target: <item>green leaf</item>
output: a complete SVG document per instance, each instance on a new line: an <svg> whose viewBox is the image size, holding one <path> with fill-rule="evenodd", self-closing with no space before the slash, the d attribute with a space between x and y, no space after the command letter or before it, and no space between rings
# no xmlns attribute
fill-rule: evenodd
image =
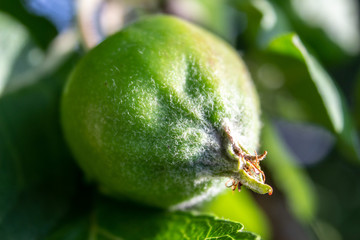
<svg viewBox="0 0 360 240"><path fill-rule="evenodd" d="M249 190L242 188L241 192L233 192L229 189L215 198L209 202L205 203L201 208L201 212L213 214L218 217L232 221L241 222L246 228L249 231L257 233L264 239L271 239L271 230L269 221L266 215L256 201L252 196ZM265 196L265 198L270 197L272 196Z"/></svg>
<svg viewBox="0 0 360 240"><path fill-rule="evenodd" d="M194 22L215 33L219 35L223 38L229 40L233 38L232 34L231 22L233 15L232 9L227 6L226 1L220 0L206 1L208 0L198 0L192 1L194 5L191 5L198 9L198 14L192 14L191 18L194 18ZM186 19L186 12L185 17Z"/></svg>
<svg viewBox="0 0 360 240"><path fill-rule="evenodd" d="M356 48L358 36L356 36L356 29L357 27L355 23L351 24L356 19L355 15L348 14L349 9L347 5L351 5L351 1L341 1L337 2L337 8L334 12L334 4L318 3L322 10L320 15L313 6L311 1L279 0L271 0L272 4L278 6L278 11L282 13L283 17L291 27L288 29L291 31L297 32L303 41L314 50L322 63L333 66L340 63L347 58L346 51ZM347 16L340 16L345 13ZM346 25L346 27L340 26L342 25Z"/></svg>
<svg viewBox="0 0 360 240"><path fill-rule="evenodd" d="M266 47L268 43L273 37L291 30L290 26L287 20L284 15L278 7L272 2L265 0L230 0L231 5L241 13L245 14L246 18L243 22L246 22L247 26L244 26L245 30L241 35L241 40L245 40L248 48L261 48Z"/></svg>
<svg viewBox="0 0 360 240"><path fill-rule="evenodd" d="M23 1L19 0L14 0L10 1L0 1L0 11L4 11L15 18L25 26L26 26L33 38L41 48L46 49L52 40L57 35L57 31L54 25L51 24L46 18L35 15L29 12L23 5Z"/></svg>
<svg viewBox="0 0 360 240"><path fill-rule="evenodd" d="M342 131L344 127L344 119L340 95L330 76L326 72L320 65L317 61L307 50L297 35L293 33L281 36L273 40L269 45L269 49L278 53L296 58L303 62L306 66L309 72L311 78L318 92L321 99L324 103L324 106L327 111L330 120L333 127L336 132Z"/></svg>
<svg viewBox="0 0 360 240"><path fill-rule="evenodd" d="M301 101L307 105L308 116L313 119L325 119L325 126L330 126L332 131L338 135L340 142L339 147L347 156L351 156L351 159L356 159L359 163L360 159L360 145L355 133L355 129L349 114L348 108L343 96L328 73L323 68L313 55L309 52L296 34L292 33L280 36L271 41L269 45L269 50L281 55L295 59L304 65L308 71L309 77L298 83L297 87L291 89L294 95L298 96ZM293 84L290 78L287 83L289 85ZM307 89L303 87L307 85ZM326 113L326 115L322 115L322 113Z"/></svg>
<svg viewBox="0 0 360 240"><path fill-rule="evenodd" d="M225 1L221 0L214 0L210 1L204 0L194 0L190 2L184 1L180 1L170 2L165 4L165 10L168 14L175 15L182 18L186 19L199 25L220 36L225 39L230 40L233 36L231 21L233 17L233 9L228 6ZM192 11L188 12L191 7Z"/></svg>
<svg viewBox="0 0 360 240"><path fill-rule="evenodd" d="M360 135L360 110L359 112L360 106L360 71L359 69L357 76L356 86L355 86L354 90L355 102L354 113L356 121L357 129L357 130Z"/></svg>
<svg viewBox="0 0 360 240"><path fill-rule="evenodd" d="M236 239L240 240L245 239L249 240L261 238L257 235L249 232L245 232L242 224L225 220L218 219L212 216L206 215L199 215L188 212L165 212L160 210L134 205L132 203L115 201L101 197L96 202L91 214L86 217L80 217L59 228L50 235L46 240L56 240L65 239L69 240L82 239L96 240L97 239L124 239L122 240L153 239L159 240L164 239L170 239L174 240L179 239Z"/></svg>
<svg viewBox="0 0 360 240"><path fill-rule="evenodd" d="M74 187L69 182L65 180L63 185L59 183L54 183L44 186L19 193L14 200L15 201L8 210L0 223L0 238L5 240L18 239L30 240L31 239L38 239L45 236L49 230L56 226L56 225L68 210L69 206L71 202L71 198L74 194Z"/></svg>
<svg viewBox="0 0 360 240"><path fill-rule="evenodd" d="M360 219L356 216L359 216L360 212L359 204L360 200L360 192L358 191L360 184L360 169L355 167L351 163L340 160L341 156L335 151L327 157L327 161L324 161L308 169L308 171L311 177L316 184L316 190L318 197L318 202L317 221L312 223L315 233L319 236L318 239L328 239L340 234L341 238L336 239L356 239L360 234L359 223L360 225ZM329 226L319 226L319 221L327 225Z"/></svg>
<svg viewBox="0 0 360 240"><path fill-rule="evenodd" d="M11 72L11 69L15 61L21 50L24 46L28 38L28 34L25 28L13 19L7 15L0 12L0 53L1 51L0 58L0 97L7 83L7 80Z"/></svg>
<svg viewBox="0 0 360 240"><path fill-rule="evenodd" d="M74 57L52 74L44 76L38 82L3 96L0 100L0 232L0 239L38 239L44 236L66 212L69 206L77 184L77 169L68 151L62 136L60 127L58 106L63 84L73 64Z"/></svg>
<svg viewBox="0 0 360 240"><path fill-rule="evenodd" d="M242 13L239 17L245 14L245 17L242 22L246 22L245 28L241 24L239 28L243 31L241 34L241 41L246 40L246 51L252 48L256 49L259 47L266 47L269 41L274 37L284 33L293 31L298 33L304 42L310 46L317 54L323 63L330 65L338 64L349 57L347 54L353 54L359 50L358 45L359 32L356 28L356 24L346 24L355 21L353 15L339 17L348 9L349 2L344 1L338 4L346 7L333 12L335 16L331 15L327 16L323 13L331 13L332 7L325 8L321 16L316 16L316 10L310 7L304 9L305 5L311 6L311 1L277 0L270 1L266 0L231 0L232 5ZM341 21L337 20L334 24L334 18L341 19ZM341 27L345 24L349 27L345 28ZM334 32L343 33L335 35ZM258 46L254 46L255 42Z"/></svg>
<svg viewBox="0 0 360 240"><path fill-rule="evenodd" d="M311 1L290 1L292 6L293 12L297 17L298 22L302 21L303 25L308 26L308 29L314 28L319 32L323 32L325 40L317 39L322 49L321 51L326 51L326 41L334 43L334 45L339 47L345 54L354 55L359 52L359 45L360 35L357 20L356 2L352 1L340 1L336 3L329 4L325 2L317 4L322 10L321 15L316 9L315 10ZM336 53L337 48L332 48L334 53L327 53L332 54ZM337 11L333 11L335 7Z"/></svg>
<svg viewBox="0 0 360 240"><path fill-rule="evenodd" d="M314 219L316 211L316 195L311 181L306 172L297 164L294 155L289 150L271 123L267 121L264 125L262 139L262 147L268 151L269 153L266 160L264 163L269 169L276 186L285 194L292 211L302 222L310 222ZM277 194L275 190L273 194Z"/></svg>

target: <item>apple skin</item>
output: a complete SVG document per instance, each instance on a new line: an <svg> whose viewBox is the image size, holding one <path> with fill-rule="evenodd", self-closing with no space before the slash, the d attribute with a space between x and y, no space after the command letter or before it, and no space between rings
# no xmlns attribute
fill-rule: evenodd
<svg viewBox="0 0 360 240"><path fill-rule="evenodd" d="M88 179L97 183L101 191L111 196L128 198L143 204L163 208L177 208L189 206L205 199L223 190L226 179L238 170L238 163L226 154L226 139L223 133L224 124L231 126L233 136L248 152L254 152L258 145L260 127L258 98L246 68L238 53L222 40L208 32L190 23L171 16L159 15L142 19L110 37L86 54L73 71L63 91L61 107L61 119L65 137L74 156Z"/></svg>

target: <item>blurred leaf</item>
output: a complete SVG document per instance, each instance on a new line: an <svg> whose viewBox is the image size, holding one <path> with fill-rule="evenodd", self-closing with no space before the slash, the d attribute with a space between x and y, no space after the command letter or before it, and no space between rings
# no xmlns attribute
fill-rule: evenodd
<svg viewBox="0 0 360 240"><path fill-rule="evenodd" d="M0 11L4 11L15 18L25 26L29 31L33 38L41 48L46 49L52 40L57 35L57 31L54 25L51 24L46 18L35 15L29 12L23 5L23 1L19 0L14 0L8 1L0 1Z"/></svg>
<svg viewBox="0 0 360 240"><path fill-rule="evenodd" d="M238 192L233 192L229 189L222 194L216 197L210 202L205 204L201 209L202 212L213 214L219 218L226 219L244 224L246 230L257 233L264 239L271 239L271 231L269 223L266 214L262 210L259 205L257 205L255 200L247 189L242 189L240 193Z"/></svg>
<svg viewBox="0 0 360 240"><path fill-rule="evenodd" d="M329 236L328 232L336 230L342 235L342 239L357 239L360 234L360 218L358 217L360 213L360 187L360 168L356 168L350 162L341 161L341 155L335 151L330 155L328 156L327 161L322 162L308 169L310 175L316 185L315 186L319 201L317 214L318 220L314 224L315 231L319 231L322 226L317 225L319 220L328 225L327 227L333 227L333 230L329 229L322 233L322 235ZM328 238L320 238L323 239L330 239Z"/></svg>
<svg viewBox="0 0 360 240"><path fill-rule="evenodd" d="M299 16L299 11L295 6L296 4L301 5L306 5L302 1L288 0L284 1L274 0L231 0L230 3L237 9L246 16L242 21L242 26L245 22L246 26L244 32L240 34L240 41L246 41L245 46L239 47L247 51L261 47L265 47L270 40L277 35L292 31L297 32L301 37L303 41L313 49L324 63L329 64L339 63L349 57L343 52L347 50L341 48L344 44L341 46L329 36L330 29L324 28L310 24L303 16ZM355 44L360 45L356 43L359 36L354 34L356 27L354 24L343 29L348 33L351 32L351 37L345 38L346 33L338 37L346 41L351 41ZM321 16L326 19L330 28L339 30L338 24L339 20L335 23L331 24L334 20L333 16L329 16L325 17L323 11ZM300 15L307 15L312 14L315 10L305 12L302 10ZM337 9L333 12L337 14L344 14L340 9ZM331 4L327 4L330 9ZM349 18L348 16L341 19ZM314 2L313 4L319 4Z"/></svg>
<svg viewBox="0 0 360 240"><path fill-rule="evenodd" d="M356 120L358 134L360 134L360 110L359 112L360 106L360 69L358 72L357 78L356 85L354 89L355 102L354 113Z"/></svg>
<svg viewBox="0 0 360 240"><path fill-rule="evenodd" d="M7 85L4 90L4 94L13 92L26 86L29 86L35 83L41 78L52 75L56 71L60 68L63 63L68 57L72 53L74 52L77 45L77 33L73 30L68 30L58 35L51 44L47 50L46 53L41 56L41 61L35 64L27 63L21 58L27 55L32 55L34 51L38 51L39 49L34 47L31 42L27 48L23 50L21 54L16 61ZM80 55L80 51L76 51Z"/></svg>
<svg viewBox="0 0 360 240"><path fill-rule="evenodd" d="M317 4L310 0L291 0L291 5L294 12L302 21L310 27L319 27L327 35L328 41L331 41L335 43L344 51L349 54L355 54L359 49L359 43L360 39L358 22L359 18L359 14L357 8L356 0L336 1L338 0L319 1ZM315 4L323 10L320 12L314 8Z"/></svg>
<svg viewBox="0 0 360 240"><path fill-rule="evenodd" d="M313 119L323 118L329 123L324 126L331 126L331 130L335 132L339 137L340 142L339 145L341 150L347 155L359 162L360 160L360 145L355 133L355 129L351 120L345 100L329 75L322 67L312 54L308 52L304 45L296 34L292 33L290 34L279 36L269 43L269 50L277 53L281 55L288 56L296 59L306 66L310 78L307 78L310 80L313 87L311 88L304 89L300 87L292 89L294 94L300 96L301 96L300 100L305 102L307 106L308 114ZM322 102L322 109L320 111L326 112L326 117L319 113L319 108L314 107ZM301 84L306 86L309 82L305 82L306 77ZM312 89L316 89L316 94L311 94ZM292 84L291 79L290 79L287 84Z"/></svg>
<svg viewBox="0 0 360 240"><path fill-rule="evenodd" d="M224 38L228 40L232 40L234 36L233 30L231 25L231 21L234 16L234 10L227 5L226 1L220 0L214 0L210 1L206 0L167 0L165 2L164 11L166 12L188 20L202 26L212 32L219 35Z"/></svg>
<svg viewBox="0 0 360 240"><path fill-rule="evenodd" d="M196 0L203 6L203 10L201 14L203 16L201 20L204 27L217 34L224 38L224 39L229 40L233 38L233 30L231 24L230 24L233 17L234 13L230 7L222 0L214 0L210 1L206 0ZM180 0L180 2L184 2L184 0ZM190 2L195 2L194 0Z"/></svg>
<svg viewBox="0 0 360 240"><path fill-rule="evenodd" d="M316 212L316 196L310 179L304 170L296 164L295 158L284 143L271 123L267 121L264 125L262 139L262 147L268 151L269 153L265 162L264 163L269 169L276 186L284 193L293 212L302 222L310 222L314 219ZM273 194L277 194L275 190Z"/></svg>
<svg viewBox="0 0 360 240"><path fill-rule="evenodd" d="M0 99L0 201L0 239L38 239L44 236L67 211L71 199L75 192L77 169L68 151L62 136L60 127L58 106L63 84L76 58L72 58L51 74L45 76L35 83L27 87L21 88L12 93L6 94Z"/></svg>
<svg viewBox="0 0 360 240"><path fill-rule="evenodd" d="M125 203L114 201L101 197L96 202L92 212L86 217L80 217L59 228L46 239L49 240L61 240L65 239L69 240L82 239L121 239L125 240L150 239L170 239L174 240L179 239L238 239L240 240L245 239L249 240L256 239L260 239L260 237L252 233L243 231L243 224L217 219L208 215L199 215L187 212L167 212L156 209L143 207L129 203Z"/></svg>
<svg viewBox="0 0 360 240"><path fill-rule="evenodd" d="M339 240L343 239L341 235L338 230L333 226L325 222L320 220L316 220L311 225L318 240Z"/></svg>
<svg viewBox="0 0 360 240"><path fill-rule="evenodd" d="M17 57L21 50L24 46L28 38L28 34L25 28L13 19L7 15L0 12L0 57L0 97L6 85L9 76L11 72L11 69Z"/></svg>
<svg viewBox="0 0 360 240"><path fill-rule="evenodd" d="M246 41L246 45L245 50L249 50L249 48L261 48L266 47L268 43L273 37L291 30L290 26L287 20L284 15L278 7L271 2L266 0L231 0L230 2L240 13L245 14L246 18L241 20L246 24L243 34L242 32L239 39L243 39Z"/></svg>
<svg viewBox="0 0 360 240"><path fill-rule="evenodd" d="M322 102L328 116L328 120L331 124L332 127L335 132L339 132L343 129L344 125L343 113L342 112L340 95L333 82L329 75L325 72L316 60L306 49L296 34L292 33L291 34L283 35L274 39L269 45L269 50L277 53L283 55L295 58L305 65L307 69L310 76L309 80L317 91L318 97L319 102ZM308 97L303 93L303 98ZM315 116L315 112L310 114ZM288 84L292 84L291 82ZM310 99L313 101L314 99Z"/></svg>
<svg viewBox="0 0 360 240"><path fill-rule="evenodd" d="M321 6L321 3L312 1L286 0L272 0L273 4L278 6L291 27L291 31L297 32L303 41L314 51L321 61L327 65L332 65L337 64L344 60L348 57L344 51L339 45L329 34L330 32L333 34L338 31L338 26L346 22L348 17L348 16L339 18L338 15L342 13L343 8L335 5L346 5L348 1L335 1L338 3L336 4L324 1L325 6ZM355 26L347 26L342 30L347 31ZM320 12L316 10L321 7L324 9ZM305 8L305 5L309 5L309 4L314 6ZM340 37L341 38L348 34L345 34ZM344 21L341 23L337 23L340 21Z"/></svg>
<svg viewBox="0 0 360 240"><path fill-rule="evenodd" d="M48 186L44 186L19 193L13 199L14 203L12 203L10 208L6 210L6 215L1 219L0 226L0 238L4 240L21 239L27 240L36 239L40 239L46 235L58 223L68 210L74 193L74 185L67 180L62 183L62 185L59 179L57 183L54 182L48 183Z"/></svg>

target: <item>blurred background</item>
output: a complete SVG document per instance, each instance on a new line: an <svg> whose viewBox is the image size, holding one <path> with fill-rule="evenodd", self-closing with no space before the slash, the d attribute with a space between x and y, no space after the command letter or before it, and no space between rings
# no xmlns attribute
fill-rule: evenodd
<svg viewBox="0 0 360 240"><path fill-rule="evenodd" d="M24 147L24 154L30 158L46 159L48 155L56 155L60 160L62 155L52 154L62 148L61 132L46 125L25 125L32 121L31 114L20 113L15 110L41 106L42 98L48 99L50 104L42 106L48 111L41 118L53 121L57 116L57 102L64 79L81 56L104 39L140 17L162 13L175 15L200 25L222 38L235 48L246 62L261 99L263 126L260 150L267 150L269 154L263 163L268 183L275 188L272 197L253 194L245 189L240 193L228 191L196 208L197 211L214 214L219 217L243 223L246 230L260 234L265 240L312 239L327 240L360 239L360 147L359 143L360 123L360 1L353 0L128 0L2 0L0 4L0 104L0 114L8 114L15 122L23 120L16 125L5 127L0 120L0 130L4 132L14 129L13 139L18 139L19 148ZM39 141L44 143L41 157L24 139L34 139L29 127L45 134L36 136ZM8 149L4 142L0 143L0 157L6 157ZM23 89L34 87L36 91L25 95ZM12 198L3 197L0 202L10 202ZM47 86L55 82L56 90ZM55 171L48 174L52 176L59 174ZM46 85L37 85L41 79Z"/></svg>

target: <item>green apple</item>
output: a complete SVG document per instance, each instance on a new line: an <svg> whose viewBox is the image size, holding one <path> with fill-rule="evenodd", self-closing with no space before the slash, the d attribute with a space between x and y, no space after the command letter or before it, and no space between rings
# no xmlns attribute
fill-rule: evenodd
<svg viewBox="0 0 360 240"><path fill-rule="evenodd" d="M61 110L63 127L66 139L76 159L88 178L96 182L104 193L117 197L125 197L144 204L164 208L177 208L191 205L209 197L225 189L226 178L231 179L227 184L233 188L243 185L259 193L272 193L272 188L264 183L264 176L258 162L265 156L249 155L258 147L260 126L258 97L246 68L238 53L222 40L198 27L174 17L159 15L140 20L107 39L89 52L76 67L69 78L63 93Z"/></svg>

